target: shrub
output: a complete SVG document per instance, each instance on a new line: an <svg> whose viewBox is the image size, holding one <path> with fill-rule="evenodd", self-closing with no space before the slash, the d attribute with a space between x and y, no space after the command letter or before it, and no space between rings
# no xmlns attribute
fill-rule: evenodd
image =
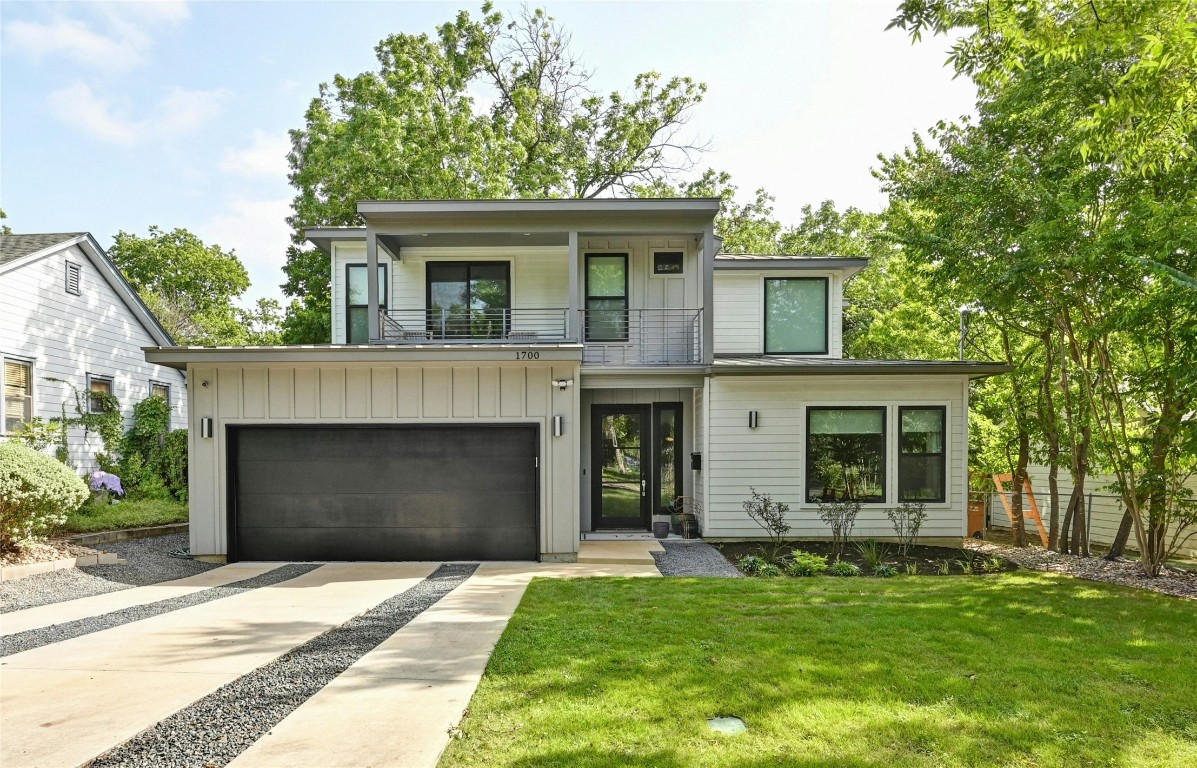
<svg viewBox="0 0 1197 768"><path fill-rule="evenodd" d="M135 405L133 411L133 426L124 436L122 443L122 458L117 469L110 470L123 477L132 498L165 500L173 497L183 501L187 501L187 430L170 430L170 406L162 397L151 396Z"/></svg>
<svg viewBox="0 0 1197 768"><path fill-rule="evenodd" d="M887 509L886 514L894 528L899 544L899 552L904 558L917 538L922 524L926 518L926 511L924 503L917 503L905 502L894 508Z"/></svg>
<svg viewBox="0 0 1197 768"><path fill-rule="evenodd" d="M962 559L958 559L956 562L962 573L967 574L972 574L974 571L974 558L970 555Z"/></svg>
<svg viewBox="0 0 1197 768"><path fill-rule="evenodd" d="M758 555L743 555L737 559L736 564L739 569L747 575L752 576L758 575L764 562Z"/></svg>
<svg viewBox="0 0 1197 768"><path fill-rule="evenodd" d="M849 562L837 560L829 569L829 574L834 576L847 577L859 576L862 573L859 567Z"/></svg>
<svg viewBox="0 0 1197 768"><path fill-rule="evenodd" d="M767 562L761 565L757 575L762 578L773 578L780 577L783 573L780 567L773 563Z"/></svg>
<svg viewBox="0 0 1197 768"><path fill-rule="evenodd" d="M908 575L919 575L919 566L917 562L906 562L904 566L905 573Z"/></svg>
<svg viewBox="0 0 1197 768"><path fill-rule="evenodd" d="M870 568L875 571L882 564L887 553L886 546L872 539L866 541L857 543L855 546L861 557Z"/></svg>
<svg viewBox="0 0 1197 768"><path fill-rule="evenodd" d="M765 557L771 563L778 564L784 545L784 537L791 529L785 518L790 509L787 504L774 501L769 494L759 494L754 487L750 487L751 499L743 502L743 507L747 515L765 531L769 538Z"/></svg>
<svg viewBox="0 0 1197 768"><path fill-rule="evenodd" d="M999 572L1003 570L1005 566L1004 561L998 557L994 556L985 559L982 563L982 569L987 572Z"/></svg>
<svg viewBox="0 0 1197 768"><path fill-rule="evenodd" d="M832 538L832 556L838 559L843 550L844 544L850 539L855 520L861 508L860 501L840 501L836 502L818 502L818 515L821 521L831 528Z"/></svg>
<svg viewBox="0 0 1197 768"><path fill-rule="evenodd" d="M877 577L884 578L890 578L898 575L898 571L892 564L883 563L872 568L872 574Z"/></svg>
<svg viewBox="0 0 1197 768"><path fill-rule="evenodd" d="M785 571L791 576L798 577L812 577L822 575L828 568L827 557L801 551L794 551Z"/></svg>
<svg viewBox="0 0 1197 768"><path fill-rule="evenodd" d="M937 568L939 575L949 575L951 572L951 562L945 558L944 560L940 561Z"/></svg>
<svg viewBox="0 0 1197 768"><path fill-rule="evenodd" d="M24 444L10 441L0 444L0 548L8 549L17 548L30 539L44 535L64 522L68 514L79 508L89 496L88 485L63 464L36 451Z"/></svg>

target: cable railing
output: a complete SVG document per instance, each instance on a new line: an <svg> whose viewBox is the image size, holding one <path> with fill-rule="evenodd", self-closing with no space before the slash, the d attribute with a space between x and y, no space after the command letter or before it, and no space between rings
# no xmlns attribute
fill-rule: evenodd
<svg viewBox="0 0 1197 768"><path fill-rule="evenodd" d="M702 309L624 309L580 310L584 344L583 364L622 366L651 365L689 365L701 363L703 359L702 340Z"/></svg>
<svg viewBox="0 0 1197 768"><path fill-rule="evenodd" d="M498 308L488 309L435 308L431 309L380 309L380 337L384 343L516 343L559 342L572 340L568 327L569 310L565 308Z"/></svg>

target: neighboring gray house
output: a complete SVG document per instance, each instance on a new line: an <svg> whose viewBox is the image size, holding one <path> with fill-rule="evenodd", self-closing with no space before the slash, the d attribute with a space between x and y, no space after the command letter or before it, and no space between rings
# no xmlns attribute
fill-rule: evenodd
<svg viewBox="0 0 1197 768"><path fill-rule="evenodd" d="M74 398L69 386L53 379L69 382L80 391L107 391L118 397L129 427L133 406L154 392L167 398L172 408L172 427L186 428L186 376L171 368L146 362L142 347L172 345L172 340L89 233L0 235L0 387L4 393L0 440L5 439L22 422L37 416L47 420L61 416L64 402L69 416L74 414ZM94 453L101 447L97 435L84 438L83 429L73 429L68 436L71 463L83 473L95 467Z"/></svg>
<svg viewBox="0 0 1197 768"><path fill-rule="evenodd" d="M703 536L728 539L763 535L741 508L752 487L790 505L793 536L826 536L816 514L819 500L853 497L863 501L856 536L893 536L885 509L909 498L928 504L923 536L945 539L965 536L969 379L1007 370L994 363L842 359L842 285L867 262L857 258L723 255L713 231L718 199L607 200L361 201L362 228L314 228L306 234L332 261L333 344L289 347L189 347L146 350L147 360L187 371L190 403L191 552L236 560L575 559L583 532L649 529L650 515L681 494L700 500Z"/></svg>

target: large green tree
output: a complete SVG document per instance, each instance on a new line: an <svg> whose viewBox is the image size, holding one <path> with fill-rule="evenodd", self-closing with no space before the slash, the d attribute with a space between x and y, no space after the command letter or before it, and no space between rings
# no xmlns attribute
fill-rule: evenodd
<svg viewBox="0 0 1197 768"><path fill-rule="evenodd" d="M570 47L570 35L542 10L526 10L509 19L486 3L478 19L463 11L434 34L392 34L375 47L379 69L323 83L306 111L304 127L291 132L290 180L296 191L292 210L293 244L287 255L285 293L295 298L287 310L284 335L287 343L326 342L330 339L330 271L327 257L304 245L304 227L357 224L356 201L365 199L495 198L500 197L592 197L667 181L691 167L693 155L702 148L679 134L694 107L700 102L706 86L684 77L664 78L654 71L638 75L627 92L598 93L590 86L591 75ZM494 96L489 105L478 103L480 93Z"/></svg>

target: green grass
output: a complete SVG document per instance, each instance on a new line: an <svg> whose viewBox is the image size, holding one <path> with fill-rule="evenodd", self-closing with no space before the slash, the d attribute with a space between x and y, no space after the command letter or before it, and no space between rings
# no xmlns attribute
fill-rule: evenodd
<svg viewBox="0 0 1197 768"><path fill-rule="evenodd" d="M81 533L160 525L171 523L188 522L188 504L172 500L126 500L100 507L86 506L81 510L71 514L62 529L65 533Z"/></svg>
<svg viewBox="0 0 1197 768"><path fill-rule="evenodd" d="M1197 766L1197 603L1052 575L1019 573L963 578L718 580L614 579L534 581L497 647L466 717L442 759L440 766L626 766L771 768L775 766ZM734 737L711 733L704 720L717 715L736 715L748 722L748 732Z"/></svg>

